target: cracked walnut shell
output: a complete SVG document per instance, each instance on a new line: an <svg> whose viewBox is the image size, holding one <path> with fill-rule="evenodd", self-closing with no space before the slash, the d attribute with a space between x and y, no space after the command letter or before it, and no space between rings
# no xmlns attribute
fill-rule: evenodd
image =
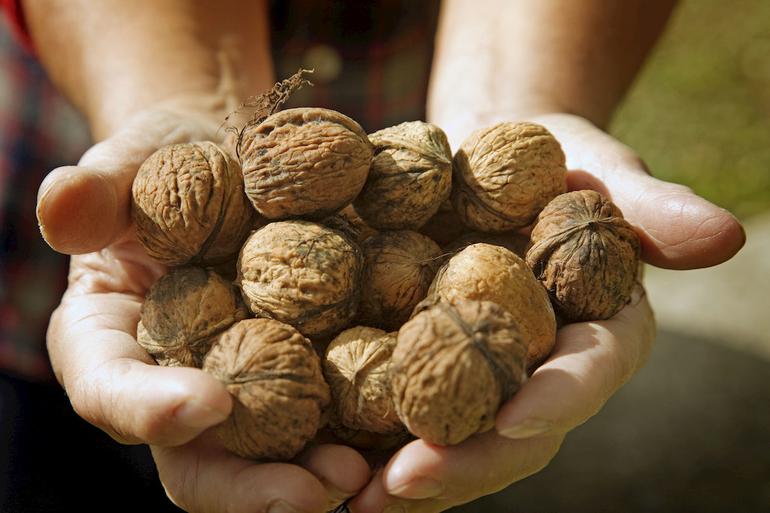
<svg viewBox="0 0 770 513"><path fill-rule="evenodd" d="M548 130L537 124L524 122L520 123L505 122L473 132L454 156L452 204L465 225L473 229L486 232L501 232L528 226L551 199L566 191L566 177L565 156L559 143Z"/></svg>
<svg viewBox="0 0 770 513"><path fill-rule="evenodd" d="M368 137L374 146L374 156L366 184L354 203L356 210L368 225L380 230L416 230L426 223L438 210L441 203L449 197L452 177L451 151L446 136L437 125L418 121L404 123L375 132Z"/></svg>
<svg viewBox="0 0 770 513"><path fill-rule="evenodd" d="M257 216L245 196L239 164L226 152L211 141L168 145L153 153L140 167L132 186L132 216L136 226L136 236L152 258L164 264L174 266L188 264L215 265L233 258L254 226Z"/></svg>
<svg viewBox="0 0 770 513"><path fill-rule="evenodd" d="M425 300L420 311L399 330L391 365L391 379L397 413L411 433L431 443L443 445L458 444L474 434L487 431L493 427L496 414L501 405L513 396L526 377L525 363L526 350L515 321L509 312L494 303L483 301L459 300L452 304Z"/></svg>
<svg viewBox="0 0 770 513"><path fill-rule="evenodd" d="M271 318L295 326L304 336L321 338L335 333L344 328L352 319L358 307L363 259L360 248L341 232L322 225L306 221L295 220L271 223L253 233L244 244L239 258L237 283L250 310L258 317Z"/></svg>
<svg viewBox="0 0 770 513"><path fill-rule="evenodd" d="M247 311L236 288L213 271L190 267L174 269L163 276L151 287L141 308L141 318L137 330L137 341L160 365L200 367L216 335L223 331L236 322L247 317Z"/></svg>
<svg viewBox="0 0 770 513"><path fill-rule="evenodd" d="M366 134L357 122L336 111L319 108L295 108L273 114L257 125L247 126L242 134L240 155L246 192L255 209L267 219L284 219L301 216L312 219L321 219L335 213L354 200L365 184L372 158L372 146Z"/></svg>
<svg viewBox="0 0 770 513"><path fill-rule="evenodd" d="M309 341L292 327L272 319L248 319L237 323L219 337L204 361L203 369L222 382L234 399L232 412L224 422L216 427L216 433L227 449L242 457L258 459L287 460L293 457L314 437L320 426L322 411L329 402L329 389L322 376L320 360Z"/></svg>
<svg viewBox="0 0 770 513"><path fill-rule="evenodd" d="M582 321L608 319L629 303L636 279L640 255L640 240L632 226L624 219L619 208L599 193L591 190L583 190L563 194L554 199L541 213L531 235L531 246L526 255L527 262L548 291L558 313L569 321Z"/></svg>

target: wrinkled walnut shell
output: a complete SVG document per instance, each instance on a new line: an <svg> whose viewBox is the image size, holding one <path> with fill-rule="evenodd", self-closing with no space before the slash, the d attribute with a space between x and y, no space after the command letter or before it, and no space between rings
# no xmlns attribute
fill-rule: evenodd
<svg viewBox="0 0 770 513"><path fill-rule="evenodd" d="M296 220L271 223L253 233L244 245L239 258L237 282L249 309L258 317L272 318L291 325L307 337L324 337L343 329L356 313L360 296L360 282L363 265L361 249L341 232L316 223Z"/></svg>
<svg viewBox="0 0 770 513"><path fill-rule="evenodd" d="M249 319L237 323L219 337L204 361L203 369L222 382L233 397L233 409L227 420L216 427L216 433L227 449L242 457L258 459L287 460L295 456L316 433L320 426L322 409L329 403L328 387L323 379L319 359L308 340L292 327L270 319Z"/></svg>
<svg viewBox="0 0 770 513"><path fill-rule="evenodd" d="M454 254L473 244L484 243L504 247L521 258L524 258L529 244L529 237L517 232L489 233L473 231L465 234L459 237L443 247L446 253Z"/></svg>
<svg viewBox="0 0 770 513"><path fill-rule="evenodd" d="M360 326L345 330L332 341L327 348L323 364L324 375L330 388L335 416L344 427L357 431L361 430L382 434L394 434L403 432L405 428L397 415L393 404L389 371L391 355L396 343L396 333L388 333L378 329Z"/></svg>
<svg viewBox="0 0 770 513"><path fill-rule="evenodd" d="M240 155L246 194L258 212L268 219L284 219L301 216L311 219L321 219L335 213L354 200L364 185L372 159L372 145L360 125L350 118L336 111L319 108L295 108L273 114L257 125L247 126L242 134Z"/></svg>
<svg viewBox="0 0 770 513"><path fill-rule="evenodd" d="M640 253L640 240L632 226L624 220L620 209L599 193L589 190L583 190L563 194L554 199L541 213L531 235L531 246L525 259L535 274L547 289L558 313L569 321L581 321L609 319L629 302L636 279Z"/></svg>
<svg viewBox="0 0 770 513"><path fill-rule="evenodd" d="M459 300L453 304L441 302L431 304L427 299L422 309L399 330L397 344L392 357L391 378L395 405L399 416L411 433L429 442L442 445L458 444L475 433L485 432L493 427L496 414L500 406L512 397L526 377L525 364L526 350L512 315L496 304L484 301Z"/></svg>
<svg viewBox="0 0 770 513"><path fill-rule="evenodd" d="M452 177L451 151L445 134L440 128L432 124L418 121L404 123L375 132L368 137L374 146L374 156L366 184L354 203L356 210L368 225L380 230L416 230L426 223L438 210L441 203L449 197Z"/></svg>
<svg viewBox="0 0 770 513"><path fill-rule="evenodd" d="M364 270L358 318L361 324L379 327L389 330L396 330L409 318L415 306L426 297L429 287L440 265L439 259L442 254L442 249L427 237L416 232L404 230L404 231L383 232L366 240L362 246L364 257Z"/></svg>
<svg viewBox="0 0 770 513"><path fill-rule="evenodd" d="M159 365L200 367L216 335L227 329L234 323L247 317L248 312L242 302L238 290L231 284L212 271L191 267L174 269L159 279L150 289L141 308L141 318L137 330L137 341L156 361Z"/></svg>
<svg viewBox="0 0 770 513"><path fill-rule="evenodd" d="M566 177L565 156L557 140L542 126L531 123L500 123L491 127L476 131L465 141L455 155L453 162L454 169L452 198L453 206L463 222L473 229L486 232L501 232L528 226L549 201L566 190Z"/></svg>
<svg viewBox="0 0 770 513"><path fill-rule="evenodd" d="M216 144L209 141L169 145L153 153L140 167L132 186L132 216L136 226L136 236L152 258L164 264L173 266L186 264L215 265L234 258L248 234L254 228L257 217L244 194L243 181L238 163Z"/></svg>
<svg viewBox="0 0 770 513"><path fill-rule="evenodd" d="M429 295L450 302L460 299L482 300L494 302L507 310L516 322L522 338L527 347L527 364L530 371L534 370L551 352L555 343L557 326L554 312L547 292L534 275L523 259L501 246L480 243L468 246L450 259L438 272L430 288Z"/></svg>

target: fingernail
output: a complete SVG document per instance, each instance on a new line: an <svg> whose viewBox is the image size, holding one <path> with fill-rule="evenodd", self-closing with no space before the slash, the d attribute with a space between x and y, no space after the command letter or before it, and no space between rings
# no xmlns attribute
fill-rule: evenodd
<svg viewBox="0 0 770 513"><path fill-rule="evenodd" d="M406 511L405 507L401 504L392 504L388 506L383 510L383 513L406 513Z"/></svg>
<svg viewBox="0 0 770 513"><path fill-rule="evenodd" d="M551 430L553 426L553 422L541 419L527 419L513 426L498 430L498 434L506 438L517 439L530 438L547 432Z"/></svg>
<svg viewBox="0 0 770 513"><path fill-rule="evenodd" d="M209 407L193 399L191 399L182 404L175 412L175 418L181 423L189 427L196 428L206 428L218 424L226 419L228 414L218 410Z"/></svg>
<svg viewBox="0 0 770 513"><path fill-rule="evenodd" d="M269 503L266 509L266 513L300 513L300 511L292 506L288 503L282 500L278 499Z"/></svg>
<svg viewBox="0 0 770 513"><path fill-rule="evenodd" d="M431 478L423 477L417 477L403 483L396 483L390 487L386 482L386 488L390 494L405 498L414 499L425 499L435 497L442 493L444 488L442 483Z"/></svg>

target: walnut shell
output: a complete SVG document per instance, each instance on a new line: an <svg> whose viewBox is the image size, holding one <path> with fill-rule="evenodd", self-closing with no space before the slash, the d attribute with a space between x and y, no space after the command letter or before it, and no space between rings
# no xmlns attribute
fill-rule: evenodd
<svg viewBox="0 0 770 513"><path fill-rule="evenodd" d="M321 219L338 211L353 201L364 185L372 159L372 145L360 125L350 118L336 111L319 108L295 108L273 114L257 125L247 127L242 134L240 154L246 193L257 211L268 219L284 219L301 216L312 219Z"/></svg>
<svg viewBox="0 0 770 513"><path fill-rule="evenodd" d="M531 123L514 123L506 122L476 131L469 136L454 157L453 163L454 167L452 201L455 209L464 223L474 229L486 232L500 232L524 227L532 223L538 214L551 199L566 191L566 177L565 156L558 141L542 126Z"/></svg>
<svg viewBox="0 0 770 513"><path fill-rule="evenodd" d="M504 247L521 258L524 258L529 245L529 237L517 232L487 233L475 231L471 231L464 234L443 247L446 253L455 254L467 247L473 244L484 243Z"/></svg>
<svg viewBox="0 0 770 513"><path fill-rule="evenodd" d="M343 331L328 345L323 363L324 376L330 388L335 416L343 426L352 430L360 430L382 434L394 434L403 432L405 428L397 415L393 404L389 371L391 355L396 343L396 333L390 333L374 328L359 326Z"/></svg>
<svg viewBox="0 0 770 513"><path fill-rule="evenodd" d="M363 189L354 202L357 211L368 225L381 230L419 229L438 211L440 204L449 197L452 177L451 151L446 136L437 125L418 121L404 123L375 132L368 137L374 146L374 155L369 175Z"/></svg>
<svg viewBox="0 0 770 513"><path fill-rule="evenodd" d="M458 444L475 433L485 432L493 427L496 414L500 406L514 395L526 377L525 366L526 350L515 321L509 312L494 303L483 301L459 300L452 304L443 302L433 303L426 301L421 310L399 330L391 365L391 379L397 413L411 433L429 442L442 445Z"/></svg>
<svg viewBox="0 0 770 513"><path fill-rule="evenodd" d="M150 289L141 308L141 317L137 330L137 342L150 353L160 365L200 367L216 335L227 329L234 323L247 317L247 311L236 288L213 271L190 267L183 267L171 271L159 279Z"/></svg>
<svg viewBox="0 0 770 513"><path fill-rule="evenodd" d="M244 244L239 258L237 283L249 308L256 316L275 319L293 326L307 337L323 337L343 329L356 314L360 296L360 282L363 265L363 258L360 248L341 232L312 222L295 220L271 223L253 233Z"/></svg>
<svg viewBox="0 0 770 513"><path fill-rule="evenodd" d="M427 237L416 232L403 230L399 231L383 232L368 239L362 245L365 263L358 318L361 324L379 327L390 330L398 329L410 316L415 306L426 297L431 282L439 267L442 251L440 247Z"/></svg>
<svg viewBox="0 0 770 513"><path fill-rule="evenodd" d="M359 244L363 243L366 239L379 233L378 231L366 224L363 220L357 213L352 205L349 205L335 215L329 217L324 220L323 224L332 228L342 231Z"/></svg>
<svg viewBox="0 0 770 513"><path fill-rule="evenodd" d="M534 275L523 259L501 246L480 243L468 246L450 259L438 272L428 294L449 302L459 299L483 300L494 302L507 310L516 322L523 340L527 347L527 364L530 371L534 370L550 353L555 345L557 325L555 315L547 292Z"/></svg>
<svg viewBox="0 0 770 513"><path fill-rule="evenodd" d="M226 151L210 141L169 145L156 151L140 167L132 185L132 216L136 226L136 236L152 258L164 264L173 266L188 264L214 265L234 258L246 238L257 222L256 214L246 198L239 165Z"/></svg>
<svg viewBox="0 0 770 513"><path fill-rule="evenodd" d="M234 399L232 412L226 421L216 427L216 433L227 449L242 457L275 460L287 460L295 456L316 433L320 426L322 409L329 403L329 390L323 378L319 359L308 340L292 327L272 319L248 319L237 323L219 337L204 361L203 369L223 383Z"/></svg>
<svg viewBox="0 0 770 513"><path fill-rule="evenodd" d="M531 246L526 255L527 262L537 277L547 289L558 313L569 321L581 321L609 319L629 302L636 279L640 255L640 240L632 226L625 220L619 208L596 191L583 190L563 194L551 201L541 213L531 235Z"/></svg>
<svg viewBox="0 0 770 513"><path fill-rule="evenodd" d="M429 219L427 223L420 228L419 232L425 235L443 247L465 234L468 230L461 220L458 214L451 208L451 202L445 202L436 214ZM448 210L443 206L448 204Z"/></svg>

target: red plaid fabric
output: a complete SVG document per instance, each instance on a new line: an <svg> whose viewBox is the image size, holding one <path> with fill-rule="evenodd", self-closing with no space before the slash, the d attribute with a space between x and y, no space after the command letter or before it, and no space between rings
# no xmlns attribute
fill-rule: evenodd
<svg viewBox="0 0 770 513"><path fill-rule="evenodd" d="M0 26L0 219L0 369L27 377L42 378L50 374L44 348L45 332L50 314L62 294L66 281L67 259L49 249L40 237L35 216L36 192L45 174L55 167L76 162L87 146L88 137L84 123L52 87L35 61L9 35L9 27L3 22ZM312 105L336 109L355 119L369 132L404 121L424 119L427 86L439 0L383 0L368 2L357 0L321 2L314 0L276 0L271 3L272 47L278 78L288 77L300 67L316 69L311 79L315 85L298 92L286 106ZM22 41L28 41L18 0L0 0Z"/></svg>

